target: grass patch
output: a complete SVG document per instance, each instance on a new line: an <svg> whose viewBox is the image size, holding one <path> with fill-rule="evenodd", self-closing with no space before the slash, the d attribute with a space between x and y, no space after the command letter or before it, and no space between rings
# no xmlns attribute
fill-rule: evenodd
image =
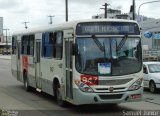
<svg viewBox="0 0 160 116"><path fill-rule="evenodd" d="M8 112L6 110L0 109L0 116L8 116Z"/></svg>

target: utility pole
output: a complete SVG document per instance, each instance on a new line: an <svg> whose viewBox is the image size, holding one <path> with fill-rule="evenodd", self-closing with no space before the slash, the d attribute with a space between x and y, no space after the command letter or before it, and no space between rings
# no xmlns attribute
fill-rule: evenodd
<svg viewBox="0 0 160 116"><path fill-rule="evenodd" d="M103 5L101 6L105 6L105 8L101 8L99 9L104 9L105 12L104 17L107 18L107 6L111 5L106 3Z"/></svg>
<svg viewBox="0 0 160 116"><path fill-rule="evenodd" d="M54 15L49 15L48 18L49 16L50 20L49 24L52 24L52 17L54 17Z"/></svg>
<svg viewBox="0 0 160 116"><path fill-rule="evenodd" d="M65 4L66 6L66 22L68 22L68 0L66 0Z"/></svg>
<svg viewBox="0 0 160 116"><path fill-rule="evenodd" d="M9 29L4 29L2 30L6 31L6 49L8 52L8 44L7 35L7 31L9 31Z"/></svg>
<svg viewBox="0 0 160 116"><path fill-rule="evenodd" d="M27 28L27 23L30 23L28 22L23 22L21 23L25 24L25 27L27 30L28 26Z"/></svg>
<svg viewBox="0 0 160 116"><path fill-rule="evenodd" d="M133 20L135 20L135 0L133 0L133 4L132 2L133 6Z"/></svg>

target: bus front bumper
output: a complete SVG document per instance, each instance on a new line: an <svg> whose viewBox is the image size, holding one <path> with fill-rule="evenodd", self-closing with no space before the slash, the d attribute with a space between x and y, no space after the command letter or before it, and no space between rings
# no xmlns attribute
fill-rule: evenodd
<svg viewBox="0 0 160 116"><path fill-rule="evenodd" d="M140 89L132 91L128 91L115 93L90 93L82 92L81 90L77 89L74 88L73 91L73 96L74 102L72 103L76 105L89 104L115 104L119 103L130 102L141 101L143 96L142 97L143 91L143 87L140 87Z"/></svg>

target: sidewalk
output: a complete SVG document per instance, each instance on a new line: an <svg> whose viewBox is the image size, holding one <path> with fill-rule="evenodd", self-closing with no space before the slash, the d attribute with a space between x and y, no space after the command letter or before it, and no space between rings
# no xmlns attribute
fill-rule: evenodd
<svg viewBox="0 0 160 116"><path fill-rule="evenodd" d="M11 60L11 55L1 55L0 53L0 59L9 60Z"/></svg>

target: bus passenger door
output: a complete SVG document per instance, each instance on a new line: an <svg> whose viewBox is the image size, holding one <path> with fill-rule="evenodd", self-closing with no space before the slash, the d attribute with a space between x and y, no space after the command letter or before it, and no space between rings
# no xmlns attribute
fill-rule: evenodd
<svg viewBox="0 0 160 116"><path fill-rule="evenodd" d="M66 81L66 94L67 98L72 99L73 99L73 86L72 81L73 83L73 78L72 73L73 75L72 68L72 47L73 39L72 38L69 38L65 39L65 67Z"/></svg>
<svg viewBox="0 0 160 116"><path fill-rule="evenodd" d="M40 55L41 45L41 41L40 40L36 40L35 47L35 58L34 56L35 64L35 74L36 84L36 88L41 89L41 81L40 76L41 78L40 71Z"/></svg>

